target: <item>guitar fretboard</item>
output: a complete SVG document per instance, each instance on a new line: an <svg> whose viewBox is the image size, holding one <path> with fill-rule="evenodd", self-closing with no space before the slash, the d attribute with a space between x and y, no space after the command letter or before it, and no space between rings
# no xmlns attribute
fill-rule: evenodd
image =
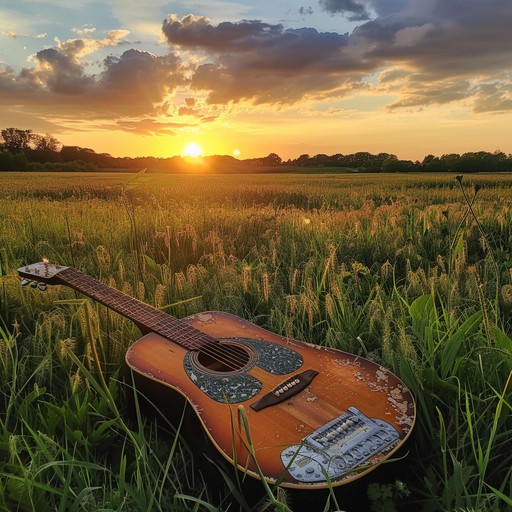
<svg viewBox="0 0 512 512"><path fill-rule="evenodd" d="M218 341L204 333L162 311L152 307L136 299L106 285L99 281L73 268L69 267L59 272L58 277L65 284L133 321L143 332L154 332L190 350L198 350Z"/></svg>

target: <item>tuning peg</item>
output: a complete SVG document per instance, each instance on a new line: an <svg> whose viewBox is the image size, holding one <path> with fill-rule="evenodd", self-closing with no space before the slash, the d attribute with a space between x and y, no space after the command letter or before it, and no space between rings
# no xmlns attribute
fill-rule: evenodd
<svg viewBox="0 0 512 512"><path fill-rule="evenodd" d="M47 289L47 285L44 283L40 283L42 282L38 283L37 284L37 288L41 291L46 291Z"/></svg>
<svg viewBox="0 0 512 512"><path fill-rule="evenodd" d="M31 281L25 278L21 281L21 286L26 286L30 284L31 282Z"/></svg>

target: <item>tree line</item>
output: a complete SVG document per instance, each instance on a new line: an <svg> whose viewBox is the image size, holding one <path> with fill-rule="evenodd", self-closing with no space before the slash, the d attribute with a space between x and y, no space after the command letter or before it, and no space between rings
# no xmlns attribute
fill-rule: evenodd
<svg viewBox="0 0 512 512"><path fill-rule="evenodd" d="M492 152L479 151L460 154L452 153L443 155L439 157L431 154L425 156L422 161L400 160L395 154L383 153L373 154L366 152L359 152L347 155L337 154L329 156L324 154L319 154L314 156L302 155L294 160L289 160L286 164L304 167L344 167L366 172L474 172L497 172L512 171L512 155L499 151Z"/></svg>
<svg viewBox="0 0 512 512"><path fill-rule="evenodd" d="M203 166L205 170L220 172L258 172L258 170L285 171L291 168L344 169L373 173L386 172L503 172L512 171L512 155L499 151L491 152L479 151L460 154L444 154L440 157L430 154L421 161L400 160L395 154L360 152L345 155L341 154L328 155L320 154L313 156L304 154L295 159L284 160L274 152L264 157L239 160L229 156L216 156L204 157L195 164ZM5 128L0 131L0 170L33 171L93 171L106 169L129 170L144 168L169 172L186 172L189 168L189 159L178 156L168 158L148 157L114 157L107 153L97 153L89 148L62 145L52 134L39 135L32 131L15 128Z"/></svg>

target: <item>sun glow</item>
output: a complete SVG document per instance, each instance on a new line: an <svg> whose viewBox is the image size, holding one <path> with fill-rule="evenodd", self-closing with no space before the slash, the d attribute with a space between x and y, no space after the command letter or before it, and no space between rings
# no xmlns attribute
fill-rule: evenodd
<svg viewBox="0 0 512 512"><path fill-rule="evenodd" d="M195 142L189 142L184 148L182 154L182 156L187 157L197 158L198 157L203 156L203 151L200 145Z"/></svg>

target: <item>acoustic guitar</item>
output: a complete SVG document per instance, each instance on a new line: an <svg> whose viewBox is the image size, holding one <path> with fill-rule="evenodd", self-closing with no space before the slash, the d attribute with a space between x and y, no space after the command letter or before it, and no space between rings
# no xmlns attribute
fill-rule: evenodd
<svg viewBox="0 0 512 512"><path fill-rule="evenodd" d="M415 422L415 402L409 390L399 378L383 367L360 356L280 336L234 315L223 312L205 312L178 319L129 296L71 267L42 262L19 268L22 284L45 289L47 284L62 284L74 289L133 321L143 335L126 352L126 362L131 369L142 377L183 395L193 408L203 428L220 454L246 474L289 488L313 489L346 484L366 474L388 458L402 446L410 434Z"/></svg>

